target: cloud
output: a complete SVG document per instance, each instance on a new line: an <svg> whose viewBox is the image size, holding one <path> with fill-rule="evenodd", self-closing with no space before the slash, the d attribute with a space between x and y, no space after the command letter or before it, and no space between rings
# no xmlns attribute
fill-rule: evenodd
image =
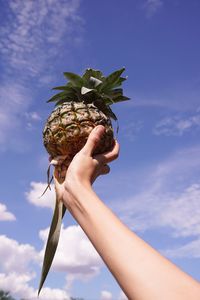
<svg viewBox="0 0 200 300"><path fill-rule="evenodd" d="M136 122L131 121L131 122L125 125L124 123L122 130L122 135L126 137L129 141L133 142L136 138L138 134L141 130L143 127L143 122L141 121L134 121Z"/></svg>
<svg viewBox="0 0 200 300"><path fill-rule="evenodd" d="M79 0L54 0L38 1L24 0L20 1L12 0L4 3L5 7L4 9L7 9L7 18L4 22L4 26L1 27L0 34L0 52L4 60L6 67L7 74L11 73L11 71L18 71L18 75L24 78L28 76L35 77L43 73L47 75L47 73L43 71L48 69L48 74L54 61L57 60L57 54L62 51L66 53L70 49L69 45L73 44L79 36L79 32L81 31L82 21L78 14L80 2Z"/></svg>
<svg viewBox="0 0 200 300"><path fill-rule="evenodd" d="M80 226L70 226L66 228L62 227L60 239L58 247L54 261L52 267L55 270L65 272L67 273L67 286L71 285L72 282L76 279L87 280L99 274L101 268L103 264L100 257L84 233ZM40 257L43 258L47 238L49 230L49 228L40 231L39 235L42 240L44 244L43 248L40 253Z"/></svg>
<svg viewBox="0 0 200 300"><path fill-rule="evenodd" d="M24 116L26 120L26 129L30 131L35 129L34 125L36 125L34 124L42 120L38 112L32 111L29 112L26 112L25 111Z"/></svg>
<svg viewBox="0 0 200 300"><path fill-rule="evenodd" d="M152 132L156 135L177 136L181 136L186 133L192 130L194 131L200 129L200 114L198 113L197 113L185 118L183 118L179 116L169 117L165 118L158 122Z"/></svg>
<svg viewBox="0 0 200 300"><path fill-rule="evenodd" d="M23 298L23 299L36 300L38 299L37 292L34 288L29 285L31 280L33 279L33 276L29 274L20 274L13 272L12 272L8 274L0 273L0 289L2 289L10 292L13 296ZM44 300L69 300L71 299L67 292L63 290L59 289L55 289L49 288L44 287L41 292L40 295L39 299Z"/></svg>
<svg viewBox="0 0 200 300"><path fill-rule="evenodd" d="M16 134L21 132L22 128L24 119L19 117L20 116L27 111L28 107L31 102L31 98L27 89L18 83L13 83L8 82L1 84L0 89L1 100L0 115L0 141L1 149L6 149L10 145L14 145L16 138Z"/></svg>
<svg viewBox="0 0 200 300"><path fill-rule="evenodd" d="M161 224L165 226L169 226L173 228L174 236L190 237L195 236L200 236L200 209L199 205L200 201L200 183L191 185L187 188L181 194L176 197L172 198L160 213L159 217Z"/></svg>
<svg viewBox="0 0 200 300"><path fill-rule="evenodd" d="M30 189L29 191L25 193L26 199L32 204L39 207L45 207L54 209L55 205L55 201L56 197L54 188L55 187L51 186L51 190L48 189L42 197L41 196L46 188L47 187L47 183L37 182L31 182L30 185Z"/></svg>
<svg viewBox="0 0 200 300"><path fill-rule="evenodd" d="M196 258L200 258L200 251L199 253L200 245L200 238L196 239L191 242L190 242L185 245L177 247L170 249L164 250L163 253L167 256L173 258L173 257L178 258L190 257Z"/></svg>
<svg viewBox="0 0 200 300"><path fill-rule="evenodd" d="M29 282L35 277L35 272L31 271L30 264L38 261L39 256L35 249L31 245L27 244L21 244L15 240L11 239L4 235L0 235L0 255L1 259L0 272L0 289L10 291L14 295L25 298L31 299L34 293L34 289L29 286Z"/></svg>
<svg viewBox="0 0 200 300"><path fill-rule="evenodd" d="M134 94L131 91L129 94L130 98L136 99L136 101L130 101L125 104L129 107L147 108L151 108L155 110L162 109L162 111L167 110L174 113L175 112L180 114L180 112L183 114L188 112L192 116L199 112L198 107L199 109L200 89L200 85L195 83L197 79L188 79L187 82L180 81L175 87L171 83L167 89L160 91L155 95L155 87L153 93L149 91L147 96L146 91L138 91L140 92L135 91ZM196 113L191 113L196 109Z"/></svg>
<svg viewBox="0 0 200 300"><path fill-rule="evenodd" d="M101 292L100 300L112 300L113 299L112 294L111 292L104 290L102 291Z"/></svg>
<svg viewBox="0 0 200 300"><path fill-rule="evenodd" d="M65 289L54 289L47 287L43 288L40 295L40 300L70 300L69 294L67 291L76 279L86 281L98 275L103 264L102 260L82 230L79 226L71 226L66 228L62 228L60 241L55 258L53 263L52 270L62 271L67 274L67 281ZM19 242L4 235L0 235L0 257L5 258L1 261L0 270L0 289L8 290L15 296L31 300L35 300L38 299L36 290L32 287L31 281L36 277L35 267L43 261L44 249L46 242L49 228L39 231L39 235L43 242L43 248L39 253L34 247L29 244L20 244Z"/></svg>
<svg viewBox="0 0 200 300"><path fill-rule="evenodd" d="M141 182L134 182L134 185L137 186L137 190L133 196L123 199L123 205L121 205L122 199L115 200L110 204L113 209L127 225L135 231L158 230L163 228L168 229L168 234L171 238L175 239L188 237L192 238L199 239L200 235L200 210L199 206L200 198L200 184L199 180L200 158L199 154L200 147L192 147L176 152L165 160L143 172L137 176ZM135 175L128 174L129 182ZM192 256L194 253L190 253Z"/></svg>
<svg viewBox="0 0 200 300"><path fill-rule="evenodd" d="M40 121L40 117L37 111L29 111L34 98L38 91L32 89L31 84L38 85L51 82L54 78L55 70L63 61L64 57L69 54L70 49L77 43L77 39L81 40L83 22L78 13L80 4L79 0L53 0L39 1L25 0L19 1L15 0L5 1L2 10L6 16L3 21L0 31L0 50L2 69L0 77L1 81L0 90L1 99L0 116L0 148L2 152L9 148L20 151L26 151L30 145L25 141L24 136L27 130L34 130L36 122Z"/></svg>
<svg viewBox="0 0 200 300"><path fill-rule="evenodd" d="M16 217L12 213L8 211L6 205L5 205L1 203L0 204L0 221L12 221L16 220Z"/></svg>
<svg viewBox="0 0 200 300"><path fill-rule="evenodd" d="M35 249L31 245L27 244L20 244L15 240L9 238L1 234L0 239L0 257L1 257L5 258L1 261L0 271L1 270L8 273L15 272L19 274L23 274L27 272L27 269L29 265L32 261L37 261L39 257Z"/></svg>
<svg viewBox="0 0 200 300"><path fill-rule="evenodd" d="M15 272L11 272L7 274L4 273L0 273L0 289L7 291L9 291L12 295L29 299L33 299L34 291L34 289L28 285L29 281L33 278L30 274L19 274Z"/></svg>
<svg viewBox="0 0 200 300"><path fill-rule="evenodd" d="M41 120L41 118L39 114L38 113L38 112L33 111L31 112L26 112L25 115L28 120L39 121Z"/></svg>
<svg viewBox="0 0 200 300"><path fill-rule="evenodd" d="M68 293L64 290L58 289L47 288L43 288L40 294L39 299L41 298L41 300L71 300L71 298ZM34 300L38 299L38 297L33 299Z"/></svg>
<svg viewBox="0 0 200 300"><path fill-rule="evenodd" d="M31 84L46 84L52 81L57 67L69 53L77 38L81 36L83 22L78 13L80 4L80 0L52 0L40 1L24 0L20 1L12 0L4 3L2 7L6 14L5 18L0 29L0 53L2 60L2 66L0 92L1 97L0 118L0 150L5 152L8 148L17 151L23 152L27 150L29 146L24 137L27 131L35 129L35 124L41 120L40 115L35 111L29 111L32 103L37 91L32 89ZM15 81L10 79L15 77ZM34 81L29 80L34 78Z"/></svg>
<svg viewBox="0 0 200 300"><path fill-rule="evenodd" d="M163 1L161 0L146 0L143 6L144 11L145 10L147 17L152 17L154 15L160 10L163 5Z"/></svg>

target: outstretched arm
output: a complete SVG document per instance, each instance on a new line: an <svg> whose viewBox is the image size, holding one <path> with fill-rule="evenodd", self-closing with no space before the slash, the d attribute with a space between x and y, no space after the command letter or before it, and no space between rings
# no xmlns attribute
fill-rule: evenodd
<svg viewBox="0 0 200 300"><path fill-rule="evenodd" d="M105 174L109 172L108 163L117 158L119 151L119 146L116 142L111 152L101 155L93 156L93 152L104 131L103 126L98 126L91 133L85 146L75 157L68 169L62 191L64 203L85 232L100 255L118 282L124 292L130 300L200 300L200 284L165 258L125 226L115 215L98 197L92 189L92 184L96 177L101 174ZM57 189L62 188L57 185Z"/></svg>

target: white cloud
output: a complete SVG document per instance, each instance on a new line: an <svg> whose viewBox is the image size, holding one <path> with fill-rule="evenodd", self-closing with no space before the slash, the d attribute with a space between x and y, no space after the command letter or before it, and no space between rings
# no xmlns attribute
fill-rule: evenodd
<svg viewBox="0 0 200 300"><path fill-rule="evenodd" d="M26 119L26 129L30 131L35 129L35 126L34 126L36 122L38 122L42 120L39 114L40 113L34 112L36 111L33 111L29 112L25 112L24 116Z"/></svg>
<svg viewBox="0 0 200 300"><path fill-rule="evenodd" d="M113 299L112 294L111 292L104 290L102 291L101 292L100 300L112 300Z"/></svg>
<svg viewBox="0 0 200 300"><path fill-rule="evenodd" d="M141 121L137 121L133 122L134 121L127 123L129 124L124 124L122 128L122 132L123 136L125 136L128 140L132 142L133 141L135 140L138 134L141 130L143 127L143 122Z"/></svg>
<svg viewBox="0 0 200 300"><path fill-rule="evenodd" d="M62 227L58 248L52 265L52 269L65 272L67 273L68 287L71 282L75 279L87 280L98 274L103 264L100 257L84 233L80 226L70 226L66 228ZM40 231L39 235L44 243L44 247L40 253L40 257L43 258L47 238L49 230L48 228Z"/></svg>
<svg viewBox="0 0 200 300"><path fill-rule="evenodd" d="M47 183L35 182L31 182L30 185L30 190L27 192L25 194L28 201L36 206L42 207L46 207L54 209L56 196L54 188L55 187L51 185L51 190L48 189L42 197L41 196L46 188L47 187Z"/></svg>
<svg viewBox="0 0 200 300"><path fill-rule="evenodd" d="M38 299L37 292L34 288L30 286L30 282L33 278L33 276L29 274L20 274L13 272L12 272L8 274L0 273L0 289L2 289L10 292L13 296L23 298L23 299L36 300ZM39 298L39 299L44 300L69 300L71 299L67 292L63 290L59 289L55 289L49 288L44 287L41 292Z"/></svg>
<svg viewBox="0 0 200 300"><path fill-rule="evenodd" d="M34 278L33 277L33 276L29 274L19 274L15 272L11 272L7 274L3 273L0 273L0 289L7 291L8 291L14 296L16 296L29 299L33 299L34 291L34 289L28 285L29 281Z"/></svg>
<svg viewBox="0 0 200 300"><path fill-rule="evenodd" d="M183 258L185 257L200 258L200 251L199 253L200 245L200 238L194 240L193 241L188 243L185 245L177 247L163 251L164 254L169 257Z"/></svg>
<svg viewBox="0 0 200 300"><path fill-rule="evenodd" d="M25 112L25 118L26 116L27 120L33 121L37 122L35 121L40 121L41 119L41 118L38 112L33 111L31 112Z"/></svg>
<svg viewBox="0 0 200 300"><path fill-rule="evenodd" d="M32 262L37 262L39 256L35 249L31 245L27 244L21 244L14 240L2 235L0 238L0 255L1 259L0 272L0 289L6 290L11 292L11 294L21 297L31 299L34 292L33 288L28 285L29 281L30 281L35 277L35 273L29 269Z"/></svg>
<svg viewBox="0 0 200 300"><path fill-rule="evenodd" d="M36 121L40 121L40 117L38 113L34 111L29 112L30 105L37 92L31 90L30 77L35 78L35 84L46 83L53 80L56 68L69 53L74 41L81 36L83 23L78 14L80 4L80 0L53 0L39 1L25 0L19 1L15 0L5 1L3 8L6 12L6 17L0 29L0 53L2 60L3 68L1 73L0 98L1 103L0 112L0 151L4 151L10 148L16 151L24 152L29 148L29 144L24 138L27 130L33 130ZM15 77L15 82L10 79Z"/></svg>
<svg viewBox="0 0 200 300"><path fill-rule="evenodd" d="M0 221L12 221L16 220L16 217L12 213L8 211L6 205L5 205L1 203L0 204Z"/></svg>
<svg viewBox="0 0 200 300"><path fill-rule="evenodd" d="M1 84L0 89L1 100L0 113L0 141L1 149L5 148L9 145L14 145L16 141L16 134L22 130L23 122L23 118L20 119L20 116L27 110L29 105L30 105L31 99L27 89L18 83L13 83L8 82Z"/></svg>
<svg viewBox="0 0 200 300"><path fill-rule="evenodd" d="M54 261L52 270L62 271L67 274L67 283L65 289L53 289L48 287L44 287L41 292L40 297L41 300L70 300L69 293L65 290L70 288L74 280L78 279L83 281L88 280L99 274L101 268L103 264L99 256L79 226L71 226L67 228L62 228L61 237L57 252ZM21 244L17 241L9 238L4 235L0 236L0 257L5 258L1 261L0 270L0 289L9 290L13 296L33 300L37 300L37 291L32 286L31 282L36 276L34 269L34 265L40 264L43 258L44 250L49 228L48 228L39 232L40 237L44 243L43 249L38 253L32 245L28 244Z"/></svg>
<svg viewBox="0 0 200 300"><path fill-rule="evenodd" d="M41 292L39 298L39 299L44 300L71 300L71 298L68 293L64 290L58 289L46 288L44 287ZM38 297L37 298L38 300Z"/></svg>
<svg viewBox="0 0 200 300"><path fill-rule="evenodd" d="M33 261L37 261L38 259L38 255L35 249L31 245L27 244L20 244L15 240L9 238L1 234L0 239L0 257L5 258L1 260L1 264L0 269L1 270L8 273L15 272L19 274L22 274L27 273L28 265Z"/></svg>
<svg viewBox="0 0 200 300"><path fill-rule="evenodd" d="M163 5L163 1L161 0L146 0L143 6L144 10L145 9L147 17L151 17L160 10Z"/></svg>
<svg viewBox="0 0 200 300"><path fill-rule="evenodd" d="M200 184L199 180L200 158L199 154L200 147L193 147L175 153L167 159L159 164L151 168L147 171L136 175L141 179L140 188L137 185L137 192L131 197L123 200L123 206L121 198L112 202L112 207L127 225L135 231L155 230L163 228L168 228L168 233L173 238L193 237L199 240L200 234L200 210L199 206L200 198ZM130 181L134 177L129 174ZM189 249L193 249L188 246L187 251L189 253ZM189 255L194 255L193 251ZM139 184L135 182L134 185Z"/></svg>
<svg viewBox="0 0 200 300"><path fill-rule="evenodd" d="M74 39L78 37L82 23L78 13L80 2L79 0L54 0L38 1L24 0L20 1L12 0L5 3L7 7L7 19L0 31L0 51L7 67L7 71L16 70L20 71L20 76L33 76L37 76L48 68L48 73L54 60L57 60L56 54L65 46L65 54L69 47L68 45L66 48L66 43L72 44ZM51 65L47 63L51 61Z"/></svg>
<svg viewBox="0 0 200 300"><path fill-rule="evenodd" d="M181 118L180 116L169 117L165 118L158 122L152 132L156 135L177 136L181 136L187 132L188 132L192 130L199 130L200 128L200 114L198 113L197 113L185 118Z"/></svg>
<svg viewBox="0 0 200 300"><path fill-rule="evenodd" d="M159 218L163 226L170 226L173 230L175 236L200 236L200 205L199 207L200 199L200 183L196 184L193 184L184 190L183 193L173 198L169 201L167 205L165 205L164 210L160 211Z"/></svg>

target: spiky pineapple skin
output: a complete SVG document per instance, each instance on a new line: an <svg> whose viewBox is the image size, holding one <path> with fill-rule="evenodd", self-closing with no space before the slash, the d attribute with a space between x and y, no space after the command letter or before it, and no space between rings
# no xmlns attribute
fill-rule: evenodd
<svg viewBox="0 0 200 300"><path fill-rule="evenodd" d="M100 110L93 104L88 104L81 102L70 102L58 106L53 110L51 114L48 118L45 125L43 132L43 139L44 145L51 158L61 155L66 155L68 161L71 161L75 154L80 151L86 142L89 134L94 127L98 125L103 125L105 128L105 133L102 138L99 145L95 150L95 153L102 153L107 151L111 149L113 145L113 130L110 118L108 117Z"/></svg>

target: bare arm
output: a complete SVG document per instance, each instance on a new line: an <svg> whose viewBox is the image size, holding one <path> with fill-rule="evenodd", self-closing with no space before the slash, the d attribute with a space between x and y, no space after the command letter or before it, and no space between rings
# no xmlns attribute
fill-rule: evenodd
<svg viewBox="0 0 200 300"><path fill-rule="evenodd" d="M186 300L190 299L195 300L200 300L200 284L181 270L146 243L134 233L128 229L98 197L92 189L92 183L98 175L109 173L108 163L117 157L119 150L117 142L112 151L104 155L92 156L93 151L103 131L103 127L100 126L92 132L85 146L74 159L67 172L66 178L63 189L63 200L66 206L85 232L129 299L134 300Z"/></svg>

